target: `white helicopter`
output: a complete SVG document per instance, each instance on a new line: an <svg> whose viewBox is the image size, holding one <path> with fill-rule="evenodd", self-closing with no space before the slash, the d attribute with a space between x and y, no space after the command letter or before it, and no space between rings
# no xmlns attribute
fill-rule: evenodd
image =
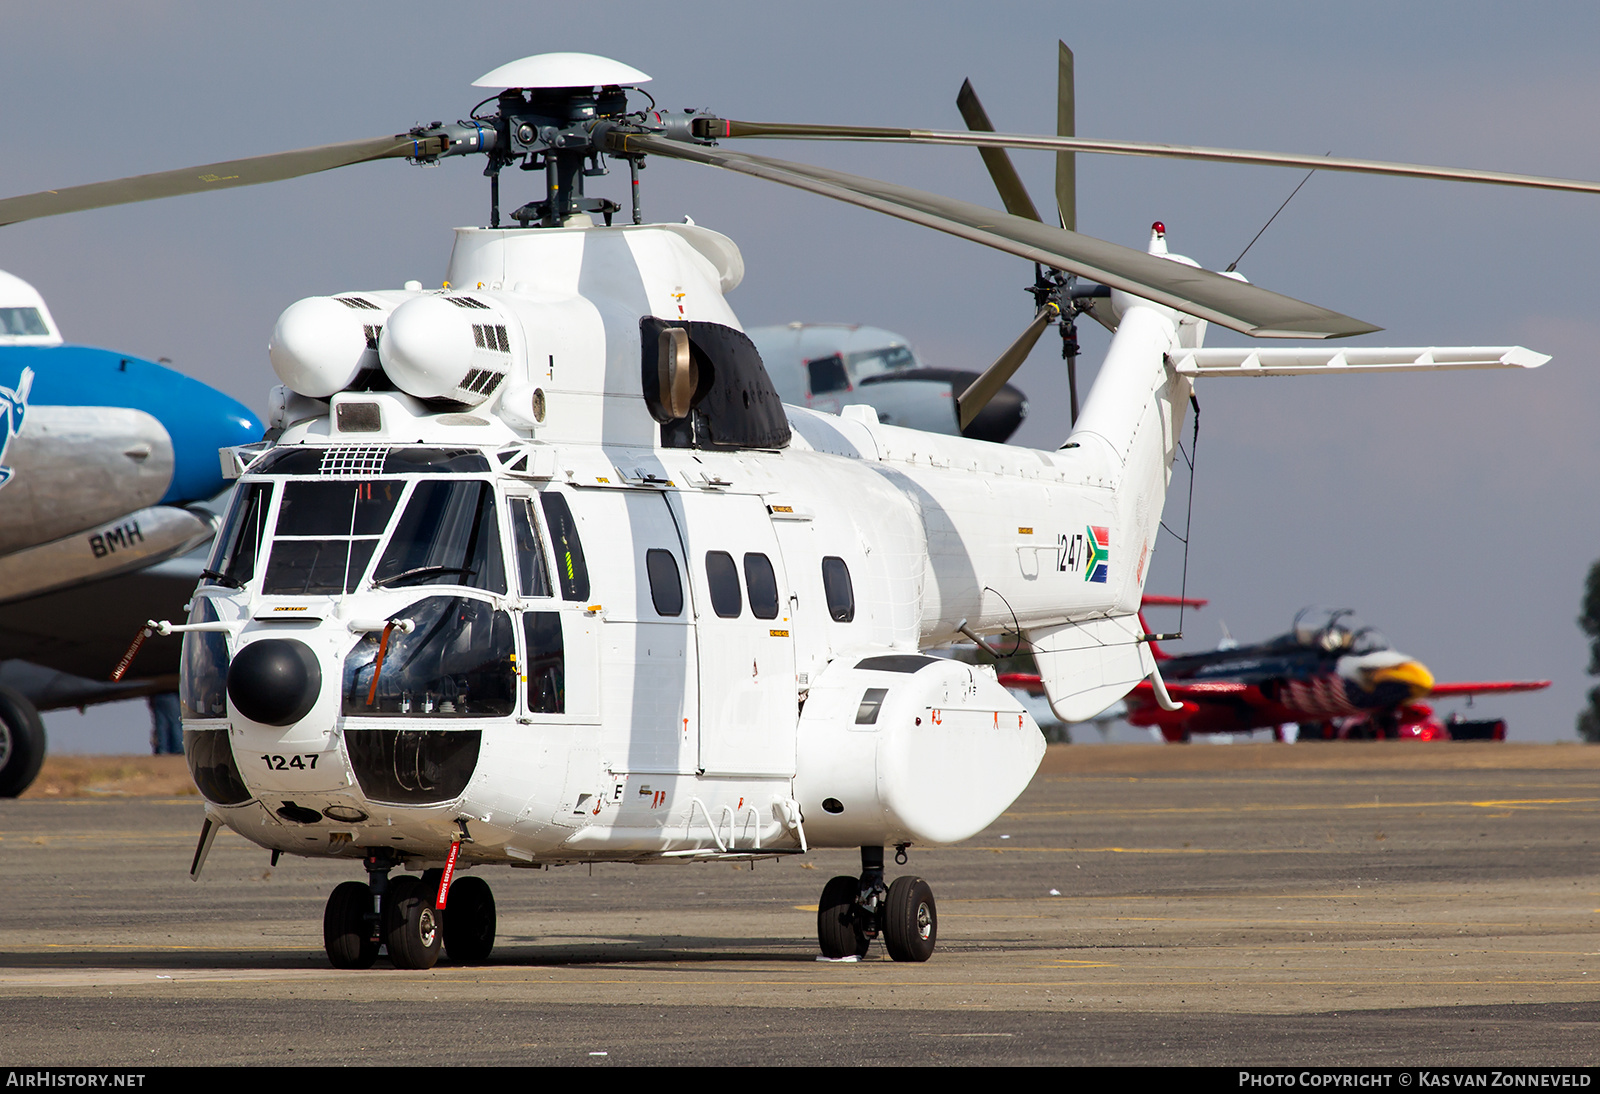
<svg viewBox="0 0 1600 1094"><path fill-rule="evenodd" d="M827 958L858 959L879 936L895 960L927 960L937 944L937 901L922 878L885 879L885 849L963 840L993 821L1027 786L1045 750L1037 725L987 669L922 653L959 639L1018 633L1032 646L1053 711L1064 720L1088 719L1147 678L1169 706L1137 612L1194 377L1457 367L1534 367L1547 359L1522 348L1290 350L1203 349L1208 320L1257 336L1336 337L1377 329L1169 256L1159 225L1145 253L920 191L714 147L732 135L833 136L1006 146L1138 148L1064 138L760 125L628 107L626 92L649 79L631 66L585 54L541 54L484 75L496 110L450 126L0 201L0 222L286 177L372 159L489 155L490 226L457 229L445 286L345 292L296 302L277 320L269 351L277 375L267 441L222 453L239 486L186 622L152 626L184 635L182 683L187 759L207 808L190 874L198 876L220 825L279 854L346 857L368 875L334 889L323 917L326 952L336 967L370 967L383 945L398 968L486 959L495 939L495 908L482 868L779 858L819 847L860 847L862 874L829 880L819 900L818 941ZM881 210L1032 259L1111 288L1097 304L1117 330L1070 438L1056 451L1030 450L882 425L866 406L832 416L783 405L725 297L744 272L733 241L695 224L642 224L609 225L617 203L583 194L584 179L647 154L720 166ZM967 412L1003 383L1063 304L1047 290L1027 333L962 396ZM544 169L545 196L499 223L498 170L515 163ZM1459 179L1480 173L1314 158L1317 166ZM1179 154L1283 163L1264 154L1180 149ZM1507 176L1495 180L1579 189L1600 187Z"/></svg>

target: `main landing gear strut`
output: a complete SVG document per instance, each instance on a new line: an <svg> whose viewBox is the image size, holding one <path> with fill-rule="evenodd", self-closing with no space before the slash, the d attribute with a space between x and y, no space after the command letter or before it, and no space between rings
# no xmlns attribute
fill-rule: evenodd
<svg viewBox="0 0 1600 1094"><path fill-rule="evenodd" d="M387 848L371 851L364 861L369 877L368 884L352 881L339 884L329 897L324 914L324 943L329 960L335 968L360 969L372 967L383 945L396 969L431 969L443 950L453 962L474 963L486 960L493 946L496 928L496 913L491 888L480 877L460 876L451 883L443 909L436 906L442 871L430 869L419 878L412 875L388 876L399 860Z"/></svg>
<svg viewBox="0 0 1600 1094"><path fill-rule="evenodd" d="M931 888L921 877L902 876L886 887L884 880L884 847L861 847L862 874L858 879L841 875L830 880L823 890L818 909L818 940L824 956L833 959L865 956L873 939L882 936L889 954L896 961L927 961L934 951L937 937L937 909Z"/></svg>

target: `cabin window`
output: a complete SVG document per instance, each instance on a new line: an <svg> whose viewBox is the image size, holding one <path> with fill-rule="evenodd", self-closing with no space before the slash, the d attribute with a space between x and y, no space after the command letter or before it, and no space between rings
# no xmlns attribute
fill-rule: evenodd
<svg viewBox="0 0 1600 1094"><path fill-rule="evenodd" d="M830 556L822 559L822 572L825 596L831 618L839 622L851 622L855 614L855 605L852 582L846 563L841 558Z"/></svg>
<svg viewBox="0 0 1600 1094"><path fill-rule="evenodd" d="M646 556L646 565L653 606L657 614L666 617L676 617L682 613L684 602L680 575L675 559L669 551L661 549L649 549Z"/></svg>
<svg viewBox="0 0 1600 1094"><path fill-rule="evenodd" d="M851 387L849 375L841 357L837 354L805 362L809 377L810 392L813 396L840 391L848 391Z"/></svg>
<svg viewBox="0 0 1600 1094"><path fill-rule="evenodd" d="M556 612L530 612L523 615L526 656L525 669L527 708L530 713L557 714L564 712L564 645L560 614Z"/></svg>
<svg viewBox="0 0 1600 1094"><path fill-rule="evenodd" d="M429 597L391 615L389 619L410 619L415 626L409 634L398 628L391 629L386 640L381 632L367 634L345 658L343 709L344 715L443 718L503 716L513 713L516 673L514 640L510 616L481 601L464 597Z"/></svg>
<svg viewBox="0 0 1600 1094"><path fill-rule="evenodd" d="M374 588L432 584L464 586L499 593L507 592L492 485L482 480L418 480L371 580Z"/></svg>
<svg viewBox="0 0 1600 1094"><path fill-rule="evenodd" d="M566 500L561 494L551 492L540 495L555 556L557 582L561 585L563 600L582 601L589 599L590 584L583 551L574 520Z"/></svg>
<svg viewBox="0 0 1600 1094"><path fill-rule="evenodd" d="M777 617L780 605L776 575L770 559L764 553L746 553L743 560L745 576L752 614L757 618L770 620Z"/></svg>
<svg viewBox="0 0 1600 1094"><path fill-rule="evenodd" d="M854 724L861 725L869 725L876 724L882 703L887 693L888 688L870 688L865 690L863 697L859 705Z"/></svg>
<svg viewBox="0 0 1600 1094"><path fill-rule="evenodd" d="M264 539L266 515L271 500L272 484L264 482L243 483L237 488L215 551L203 578L203 583L238 588L254 579L257 557Z"/></svg>
<svg viewBox="0 0 1600 1094"><path fill-rule="evenodd" d="M404 482L397 480L375 480L364 482L325 480L285 482L274 532L273 547L263 585L263 593L296 595L348 593L356 588L399 501Z"/></svg>
<svg viewBox="0 0 1600 1094"><path fill-rule="evenodd" d="M723 618L736 618L742 613L742 596L737 569L731 555L726 552L707 552L705 560L706 575L713 609L717 616Z"/></svg>
<svg viewBox="0 0 1600 1094"><path fill-rule="evenodd" d="M526 498L512 498L510 502L513 542L518 573L519 589L524 597L549 597L553 595L551 584L533 512L531 500Z"/></svg>

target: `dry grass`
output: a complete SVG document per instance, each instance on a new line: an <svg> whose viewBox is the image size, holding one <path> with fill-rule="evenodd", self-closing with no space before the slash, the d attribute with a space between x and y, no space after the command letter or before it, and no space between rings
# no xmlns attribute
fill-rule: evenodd
<svg viewBox="0 0 1600 1094"><path fill-rule="evenodd" d="M39 776L21 797L28 798L79 798L108 796L153 797L193 796L197 794L183 757L172 755L52 755L47 756Z"/></svg>

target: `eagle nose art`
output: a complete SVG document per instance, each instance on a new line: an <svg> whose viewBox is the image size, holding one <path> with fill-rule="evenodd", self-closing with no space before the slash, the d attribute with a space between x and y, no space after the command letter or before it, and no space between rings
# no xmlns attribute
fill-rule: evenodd
<svg viewBox="0 0 1600 1094"><path fill-rule="evenodd" d="M264 639L244 647L234 658L228 671L227 692L236 710L245 717L265 725L286 726L297 722L310 712L322 689L322 675L316 656L308 646L295 639Z"/></svg>

